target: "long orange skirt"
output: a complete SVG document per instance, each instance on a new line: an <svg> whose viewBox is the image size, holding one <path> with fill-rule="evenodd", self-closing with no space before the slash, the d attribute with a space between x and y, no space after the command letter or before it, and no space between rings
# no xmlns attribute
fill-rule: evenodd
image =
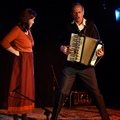
<svg viewBox="0 0 120 120"><path fill-rule="evenodd" d="M34 100L35 94L34 73L34 57L32 52L21 52L20 57L13 55L13 61L12 72L10 82L9 92L8 99L8 113L15 114L24 114L30 112L34 109ZM15 88L19 88L17 90L13 91Z"/></svg>

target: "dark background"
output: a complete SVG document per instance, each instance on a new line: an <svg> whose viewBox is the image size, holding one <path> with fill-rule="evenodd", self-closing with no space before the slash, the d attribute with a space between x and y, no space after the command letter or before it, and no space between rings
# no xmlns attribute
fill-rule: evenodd
<svg viewBox="0 0 120 120"><path fill-rule="evenodd" d="M32 31L35 42L34 50L35 64L35 70L36 98L35 102L41 104L44 106L52 106L53 102L54 94L54 89L58 88L57 83L59 80L59 75L61 71L62 63L62 54L57 51L55 44L57 36L62 29L62 25L68 21L72 20L70 13L70 6L72 2L75 2L75 0L63 0L58 1L52 0L28 0L30 1L23 0L17 1L13 0L9 1L5 0L0 3L0 39L2 39L16 23L19 12L20 12L26 8L31 8L36 11L38 16L35 20L35 23L32 28ZM93 19L95 22L99 30L101 38L104 43L105 49L105 55L97 65L95 68L97 76L100 89L104 97L106 105L110 107L113 105L120 105L120 46L119 48L120 41L120 22L115 22L115 9L120 7L120 0L81 0L84 4L85 8L85 18ZM5 102L7 97L5 93L8 89L9 83L9 71L7 71L7 66L8 68L10 63L9 58L9 53L0 46L0 108L3 104ZM75 84L73 87L74 90L77 89ZM40 106L36 104L36 107ZM105 6L102 5L105 4Z"/></svg>

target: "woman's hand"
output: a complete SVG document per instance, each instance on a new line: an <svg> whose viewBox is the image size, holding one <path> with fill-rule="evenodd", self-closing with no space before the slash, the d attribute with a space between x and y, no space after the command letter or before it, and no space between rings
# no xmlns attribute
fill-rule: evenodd
<svg viewBox="0 0 120 120"><path fill-rule="evenodd" d="M10 47L6 49L8 50L8 51L16 55L16 56L20 56L20 52L16 50L12 47Z"/></svg>

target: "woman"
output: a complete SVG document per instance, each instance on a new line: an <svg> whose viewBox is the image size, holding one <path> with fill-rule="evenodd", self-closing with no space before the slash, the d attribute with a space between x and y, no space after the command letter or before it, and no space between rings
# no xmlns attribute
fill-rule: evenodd
<svg viewBox="0 0 120 120"><path fill-rule="evenodd" d="M10 82L9 88L8 103L8 113L13 114L14 120L18 120L18 115L16 114L22 114L22 120L27 120L27 113L32 111L34 108L34 103L31 101L29 100L34 100L35 89L34 86L34 59L32 47L34 46L34 41L31 32L31 28L37 15L36 12L29 8L27 8L21 13L19 17L19 21L17 25L13 27L7 35L2 39L1 43L2 47L11 53L12 61L12 67ZM11 71L11 68L9 68L10 69Z"/></svg>

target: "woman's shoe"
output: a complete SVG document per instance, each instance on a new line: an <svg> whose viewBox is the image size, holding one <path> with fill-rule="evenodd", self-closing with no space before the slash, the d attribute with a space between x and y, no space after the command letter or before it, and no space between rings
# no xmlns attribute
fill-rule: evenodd
<svg viewBox="0 0 120 120"><path fill-rule="evenodd" d="M22 114L22 120L28 120L27 115L28 114Z"/></svg>
<svg viewBox="0 0 120 120"><path fill-rule="evenodd" d="M16 114L13 115L14 120L18 120L18 115Z"/></svg>

